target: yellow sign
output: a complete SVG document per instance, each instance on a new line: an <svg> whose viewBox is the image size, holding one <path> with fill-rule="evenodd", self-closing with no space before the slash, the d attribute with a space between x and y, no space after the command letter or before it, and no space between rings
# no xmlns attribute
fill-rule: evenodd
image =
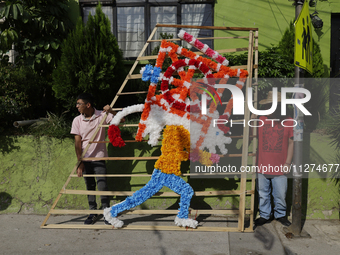
<svg viewBox="0 0 340 255"><path fill-rule="evenodd" d="M312 74L313 72L313 48L312 31L311 20L309 12L308 1L304 1L304 4L298 18L295 22L295 48L294 61L295 65L301 68L306 70Z"/></svg>

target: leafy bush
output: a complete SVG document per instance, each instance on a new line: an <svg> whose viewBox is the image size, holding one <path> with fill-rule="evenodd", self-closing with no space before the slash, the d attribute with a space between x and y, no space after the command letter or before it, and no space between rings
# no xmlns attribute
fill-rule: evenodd
<svg viewBox="0 0 340 255"><path fill-rule="evenodd" d="M294 78L294 64L288 61L285 57L280 51L278 47L272 46L272 47L263 51L258 51L258 78L276 78L282 82L275 87L282 87L286 78ZM233 54L227 54L223 55L229 60L229 66L240 65L247 65L248 54L247 52L239 55ZM264 83L259 83L258 90L258 99L261 100L266 98L267 94L272 88L271 84L267 82L262 82Z"/></svg>
<svg viewBox="0 0 340 255"><path fill-rule="evenodd" d="M49 105L53 100L49 94L50 87L49 82L38 74L28 66L19 65L15 66L2 61L0 65L0 122L2 123L1 127L4 128L12 127L12 123L17 120L28 119L33 119L45 116L47 108L49 110Z"/></svg>
<svg viewBox="0 0 340 255"><path fill-rule="evenodd" d="M332 116L329 115L327 121L327 132L330 137L332 141L330 145L335 147L335 148L337 152L335 157L334 162L339 162L340 160L340 108L332 114ZM332 177L333 177L335 182L339 185L339 189L340 187L340 171L336 172L334 172Z"/></svg>
<svg viewBox="0 0 340 255"><path fill-rule="evenodd" d="M53 73L53 89L57 98L62 100L64 108L69 109L74 106L76 100L76 96L81 93L86 92L93 94L96 99L96 103L100 105L104 105L112 101L120 86L126 74L121 51L119 49L116 39L112 33L109 20L102 11L100 5L97 5L95 17L90 15L85 26L80 17L75 30L70 33L62 45L62 55L57 67Z"/></svg>
<svg viewBox="0 0 340 255"><path fill-rule="evenodd" d="M67 137L71 137L70 130L70 129L72 122L67 120L64 115L58 116L52 113L47 112L47 119L35 123L29 127L30 133L31 135L38 136L45 136L54 137L59 139L63 139Z"/></svg>

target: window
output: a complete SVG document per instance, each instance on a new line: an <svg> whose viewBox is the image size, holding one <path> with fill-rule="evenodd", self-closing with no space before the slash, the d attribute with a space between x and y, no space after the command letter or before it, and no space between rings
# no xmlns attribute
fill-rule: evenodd
<svg viewBox="0 0 340 255"><path fill-rule="evenodd" d="M117 0L107 1L103 0L101 2L103 11L109 18L111 22L111 29L117 39L119 46L123 52L125 59L133 59L138 56L150 34L157 23L164 24L181 24L186 25L209 26L213 26L214 0ZM97 1L83 0L79 1L84 22L86 22L90 13L94 16ZM187 29L185 30L196 37L213 37L212 30ZM158 28L157 33L154 38L160 38L160 33L164 33L173 34L175 39L180 29L174 28ZM207 44L213 49L212 40L202 40L202 42ZM153 43L146 53L151 55L151 50L158 44ZM183 46L190 48L188 43Z"/></svg>

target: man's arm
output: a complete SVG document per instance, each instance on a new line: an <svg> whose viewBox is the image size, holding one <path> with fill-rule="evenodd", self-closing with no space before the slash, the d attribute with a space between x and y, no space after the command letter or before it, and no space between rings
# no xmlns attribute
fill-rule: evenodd
<svg viewBox="0 0 340 255"><path fill-rule="evenodd" d="M113 114L114 117L117 113L117 112L112 109L109 105L107 105L103 107L103 112L107 112ZM120 123L124 123L125 122L125 118L122 118L120 122Z"/></svg>
<svg viewBox="0 0 340 255"><path fill-rule="evenodd" d="M81 160L82 152L82 145L81 136L79 135L75 135L75 147L76 155L79 162ZM82 161L78 167L77 172L78 177L81 177L83 174L84 169L84 165Z"/></svg>

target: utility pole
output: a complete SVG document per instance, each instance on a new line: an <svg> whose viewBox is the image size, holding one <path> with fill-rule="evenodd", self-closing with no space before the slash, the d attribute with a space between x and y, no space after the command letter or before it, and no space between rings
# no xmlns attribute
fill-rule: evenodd
<svg viewBox="0 0 340 255"><path fill-rule="evenodd" d="M289 227L285 227L284 231L288 233L292 233L294 237L310 237L308 233L304 231L302 234L302 212L301 208L302 200L302 174L300 170L303 165L303 138L304 116L300 109L294 106L294 120L296 120L297 124L294 128L294 145L293 164L294 162L293 171L293 189L292 212L292 223ZM303 72L300 72L300 68L297 66L295 66L295 87L304 88L303 76ZM304 1L299 0L295 0L295 19L297 20L302 9ZM298 95L294 94L295 98Z"/></svg>

